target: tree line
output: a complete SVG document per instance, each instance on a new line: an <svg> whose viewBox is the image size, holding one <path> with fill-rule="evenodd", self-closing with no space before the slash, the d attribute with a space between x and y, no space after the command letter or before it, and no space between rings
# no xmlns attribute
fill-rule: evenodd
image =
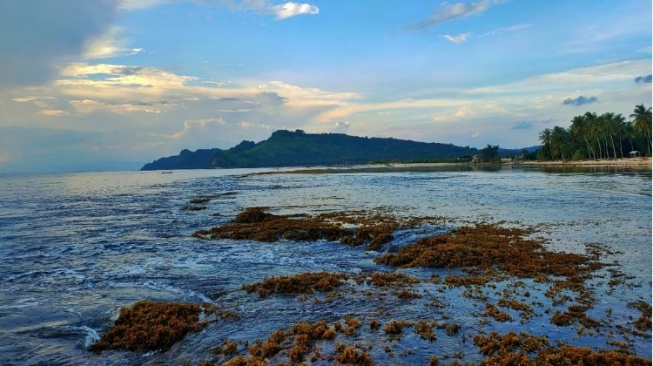
<svg viewBox="0 0 653 366"><path fill-rule="evenodd" d="M574 117L569 128L564 128L559 126L544 129L538 136L543 145L537 152L537 160L555 160L612 159L628 157L631 151L636 151L643 155L651 156L651 107L647 108L642 104L636 105L629 121L621 114L605 113L600 115L590 112Z"/></svg>

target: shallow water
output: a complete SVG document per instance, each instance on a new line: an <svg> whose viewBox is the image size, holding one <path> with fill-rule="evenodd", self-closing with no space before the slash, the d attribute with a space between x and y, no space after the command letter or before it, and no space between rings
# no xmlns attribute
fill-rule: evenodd
<svg viewBox="0 0 653 366"><path fill-rule="evenodd" d="M392 270L372 262L378 253L330 242L298 243L283 241L271 244L227 240L203 241L190 236L196 230L224 224L246 207L269 206L273 213L317 213L335 211L365 210L400 216L444 216L450 219L441 224L397 232L390 246L395 248L466 222L486 221L535 226L548 241L550 250L585 253L585 243L598 243L619 252L603 260L614 261L629 280L610 294L600 278L591 283L598 301L588 314L604 321L607 308L612 310L607 331L640 316L637 310L627 308L626 303L642 299L651 304L651 172L544 171L533 169L502 169L491 171L424 169L412 171L355 171L324 174L292 174L282 170L270 175L251 174L264 170L176 171L172 174L137 172L0 176L0 364L73 364L180 364L187 360L197 365L201 359L219 360L208 350L226 338L245 342L267 337L270 332L302 320L340 321L344 315L353 315L366 324L371 319L442 320L444 315L462 327L459 335L450 338L441 331L433 344L408 331L400 342L392 343L396 356L391 358L382 348L388 343L384 334L361 329L356 341L375 346L369 353L382 364L425 364L431 355L459 357L468 362L481 360L472 342L461 343L461 337L494 330L526 332L597 349L613 349L606 342L613 340L629 343L636 355L651 359L651 338L631 337L625 340L622 334L579 334L574 327L554 327L543 310L554 306L539 292L531 296L544 304L530 322L483 323L473 314L484 311L483 304L460 296L461 288L440 293L435 285L423 282L414 288L425 297L406 301L389 295L373 300L358 293L347 293L330 302L317 296L311 300L280 296L263 299L239 290L242 285L272 276L322 270L352 274ZM163 301L210 302L240 312L241 319L210 325L198 334L191 334L167 352L134 353L120 352L89 353L85 348L112 324L120 308L144 299ZM181 210L193 197L226 193L205 204L206 211ZM421 278L459 272L454 270L413 269L405 272ZM434 310L433 299L445 304L443 309Z"/></svg>

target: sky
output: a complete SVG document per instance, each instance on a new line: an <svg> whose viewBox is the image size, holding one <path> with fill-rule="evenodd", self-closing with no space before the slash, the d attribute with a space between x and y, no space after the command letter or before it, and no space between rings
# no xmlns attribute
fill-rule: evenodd
<svg viewBox="0 0 653 366"><path fill-rule="evenodd" d="M488 144L517 149L538 144L539 131L556 125L568 127L572 118L588 111L621 113L628 119L636 104L651 106L652 31L651 0L474 0L470 1L340 0L314 0L308 2L253 0L0 0L0 172L35 172L121 169L134 170L157 158L178 154L181 149L231 148L243 140L263 141L278 129L301 129L308 133L345 133L356 136L391 137L482 148Z"/></svg>

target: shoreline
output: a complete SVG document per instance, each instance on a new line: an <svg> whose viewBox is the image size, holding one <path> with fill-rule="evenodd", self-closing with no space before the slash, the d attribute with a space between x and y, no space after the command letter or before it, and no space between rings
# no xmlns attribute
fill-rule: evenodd
<svg viewBox="0 0 653 366"><path fill-rule="evenodd" d="M494 164L490 163L480 163L476 164L470 163L393 163L382 165L367 165L370 167L408 168L415 167L434 167L457 166L500 166L549 167L603 167L629 169L648 170L652 170L652 157L638 157L635 158L591 160L571 161L564 161L560 160L552 161L526 161L514 163L498 163Z"/></svg>
<svg viewBox="0 0 653 366"><path fill-rule="evenodd" d="M296 174L308 174L343 173L368 172L409 171L447 169L479 170L494 169L530 168L571 169L607 169L611 171L635 171L642 172L653 171L652 157L638 157L636 158L571 161L530 161L503 163L475 163L467 162L399 163L371 164L348 166L297 167L281 171L269 171L245 174L262 175L285 173Z"/></svg>
<svg viewBox="0 0 653 366"><path fill-rule="evenodd" d="M527 161L514 165L548 166L561 167L607 167L631 169L652 170L652 157L637 157L635 158L611 159L592 160L570 161L560 161L562 160L541 162L537 161Z"/></svg>

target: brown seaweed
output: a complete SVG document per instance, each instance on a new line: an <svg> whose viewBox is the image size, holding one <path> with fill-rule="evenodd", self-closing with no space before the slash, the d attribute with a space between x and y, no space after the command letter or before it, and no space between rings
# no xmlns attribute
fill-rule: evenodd
<svg viewBox="0 0 653 366"><path fill-rule="evenodd" d="M158 303L150 301L139 301L131 306L120 309L120 314L113 327L103 334L99 340L90 346L90 350L99 353L104 350L111 349L133 351L158 350L167 350L176 342L182 339L187 333L199 331L205 324L198 321L202 308L196 304L174 303Z"/></svg>

